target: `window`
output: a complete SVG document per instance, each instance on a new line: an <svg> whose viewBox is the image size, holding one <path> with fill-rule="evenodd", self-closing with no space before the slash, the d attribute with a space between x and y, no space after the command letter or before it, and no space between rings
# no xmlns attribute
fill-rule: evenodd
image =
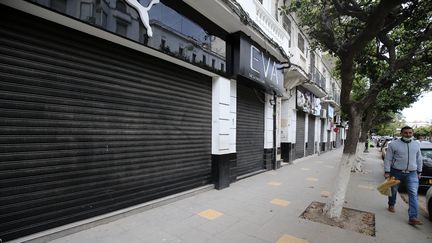
<svg viewBox="0 0 432 243"><path fill-rule="evenodd" d="M101 21L100 19L101 23L100 21L102 27L106 28L107 26L107 20L108 16L107 13L106 13L103 11L102 10L101 17Z"/></svg>
<svg viewBox="0 0 432 243"><path fill-rule="evenodd" d="M214 59L212 59L212 68L215 68L215 64L216 60Z"/></svg>
<svg viewBox="0 0 432 243"><path fill-rule="evenodd" d="M304 39L300 33L298 35L298 48L299 48L301 52L305 53L305 43Z"/></svg>
<svg viewBox="0 0 432 243"><path fill-rule="evenodd" d="M91 3L83 2L81 2L80 7L80 19L88 22L95 23L95 19L93 16L93 7Z"/></svg>
<svg viewBox="0 0 432 243"><path fill-rule="evenodd" d="M66 12L67 0L55 0L50 2L50 7L55 10L61 12L65 13Z"/></svg>
<svg viewBox="0 0 432 243"><path fill-rule="evenodd" d="M121 1L116 1L116 10L120 11L121 12L126 13L126 4L122 1L124 0L119 0Z"/></svg>
<svg viewBox="0 0 432 243"><path fill-rule="evenodd" d="M203 54L202 61L205 65L206 63L206 56L204 55Z"/></svg>
<svg viewBox="0 0 432 243"><path fill-rule="evenodd" d="M291 21L284 13L283 18L283 26L286 31L287 31L290 36L291 36L291 25L292 27Z"/></svg>
<svg viewBox="0 0 432 243"><path fill-rule="evenodd" d="M163 50L166 46L166 40L165 39L161 39L161 47Z"/></svg>
<svg viewBox="0 0 432 243"><path fill-rule="evenodd" d="M121 21L117 21L116 28L116 33L123 36L126 36L127 32L127 24Z"/></svg>
<svg viewBox="0 0 432 243"><path fill-rule="evenodd" d="M224 63L221 63L221 67L220 70L223 71L224 71Z"/></svg>
<svg viewBox="0 0 432 243"><path fill-rule="evenodd" d="M194 52L192 55L192 62L194 62L195 64L196 60L196 55Z"/></svg>
<svg viewBox="0 0 432 243"><path fill-rule="evenodd" d="M178 51L180 56L182 56L184 52L184 48L183 47L179 47L179 50Z"/></svg>
<svg viewBox="0 0 432 243"><path fill-rule="evenodd" d="M332 92L333 98L335 96L336 92L336 90L335 83L332 83Z"/></svg>
<svg viewBox="0 0 432 243"><path fill-rule="evenodd" d="M289 46L287 47L291 47L291 38L292 40L291 31L292 26L291 21L286 15L283 15L283 25L284 29L288 32L290 38L289 41Z"/></svg>

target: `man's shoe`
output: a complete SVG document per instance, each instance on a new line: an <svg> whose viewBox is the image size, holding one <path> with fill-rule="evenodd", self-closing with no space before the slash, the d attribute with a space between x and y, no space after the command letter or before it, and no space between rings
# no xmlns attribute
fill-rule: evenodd
<svg viewBox="0 0 432 243"><path fill-rule="evenodd" d="M408 224L413 225L423 225L423 223L419 220L416 218L411 218L413 219L409 219Z"/></svg>
<svg viewBox="0 0 432 243"><path fill-rule="evenodd" d="M394 206L388 206L388 211L394 213L395 213L395 211Z"/></svg>

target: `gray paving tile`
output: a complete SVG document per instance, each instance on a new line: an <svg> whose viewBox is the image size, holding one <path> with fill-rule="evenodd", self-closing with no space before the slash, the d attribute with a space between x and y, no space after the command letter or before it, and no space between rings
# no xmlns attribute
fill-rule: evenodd
<svg viewBox="0 0 432 243"><path fill-rule="evenodd" d="M182 240L189 243L203 243L208 241L213 237L209 234L201 230L193 228L189 228L184 234L179 237Z"/></svg>
<svg viewBox="0 0 432 243"><path fill-rule="evenodd" d="M314 242L325 243L344 242L356 242L360 243L373 242L387 243L394 242L426 242L430 243L432 238L431 223L426 221L422 227L409 227L406 223L406 213L407 207L399 198L395 214L389 215L385 208L386 198L381 196L374 190L366 190L358 188L358 184L371 185L382 180L382 163L378 156L374 158L372 153L368 154L364 167L368 169L368 173L352 174L347 194L345 206L375 213L377 236L373 237L354 232L309 221L299 217L312 201L326 202L330 199L319 196L322 190L331 191L336 171L323 166L328 165L336 165L339 161L342 150L335 150L314 158L306 158L297 164L289 165L277 170L276 174L264 173L232 183L230 187L223 190L212 190L177 201L170 204L151 209L125 218L52 241L56 243L73 242L83 243L92 242L123 242L132 243L136 242L151 243L165 242L174 243L228 243L232 242L241 243L273 243L284 234L288 234ZM208 209L213 209L223 213L221 217L211 220L200 217L198 213ZM291 203L285 207L273 205L270 201L276 198L287 200ZM319 183L310 183L305 180L306 177L319 177ZM274 187L266 185L271 181L279 181L282 186ZM309 167L310 171L302 171L301 167ZM319 160L322 164L315 163Z"/></svg>

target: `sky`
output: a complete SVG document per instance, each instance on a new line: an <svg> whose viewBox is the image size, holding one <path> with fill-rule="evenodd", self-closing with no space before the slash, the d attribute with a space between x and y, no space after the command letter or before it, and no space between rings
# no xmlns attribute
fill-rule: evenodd
<svg viewBox="0 0 432 243"><path fill-rule="evenodd" d="M415 121L423 121L427 122L432 121L432 92L429 92L422 95L417 102L413 103L410 108L407 108L402 111L402 115L404 116L406 121L410 122Z"/></svg>

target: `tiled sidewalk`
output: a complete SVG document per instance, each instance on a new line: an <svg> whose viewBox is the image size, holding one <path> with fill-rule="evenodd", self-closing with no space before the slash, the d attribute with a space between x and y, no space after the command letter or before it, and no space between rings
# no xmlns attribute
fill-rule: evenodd
<svg viewBox="0 0 432 243"><path fill-rule="evenodd" d="M389 214L386 210L386 198L380 195L375 188L382 180L382 165L377 152L372 149L371 153L365 155L365 173L352 174L346 199L346 207L374 213L376 220L376 236L374 237L306 220L299 217L312 201L326 202L331 191L342 151L339 149L319 155L301 159L294 164L285 166L275 171L270 171L238 181L224 190L211 190L162 206L155 208L51 241L52 243L75 242L110 242L147 243L170 242L201 243L228 243L232 242L247 243L293 243L315 242L319 243L334 242L432 242L432 225L429 221L419 227L413 227L406 224L406 204L399 198L395 214Z"/></svg>

